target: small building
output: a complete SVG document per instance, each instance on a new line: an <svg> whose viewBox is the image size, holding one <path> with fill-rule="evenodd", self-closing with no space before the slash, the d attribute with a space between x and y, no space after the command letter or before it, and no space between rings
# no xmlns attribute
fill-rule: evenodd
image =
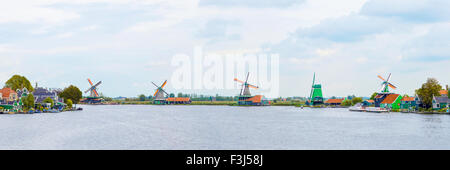
<svg viewBox="0 0 450 170"><path fill-rule="evenodd" d="M441 94L439 95L444 96L448 96L448 91L446 90L442 90L438 92Z"/></svg>
<svg viewBox="0 0 450 170"><path fill-rule="evenodd" d="M438 96L440 97L433 96L433 102L432 100L433 110L440 110L446 108L448 108L450 101L449 97L445 96Z"/></svg>
<svg viewBox="0 0 450 170"><path fill-rule="evenodd" d="M412 110L410 111L415 110L419 108L417 108L416 97L403 97L403 100L402 98L400 108L406 110Z"/></svg>
<svg viewBox="0 0 450 170"><path fill-rule="evenodd" d="M188 97L170 97L166 99L167 104L190 104L192 102L190 98Z"/></svg>
<svg viewBox="0 0 450 170"><path fill-rule="evenodd" d="M340 106L344 100L344 98L340 98L342 99L329 99L324 102L325 105L330 106Z"/></svg>
<svg viewBox="0 0 450 170"><path fill-rule="evenodd" d="M400 109L400 107L401 101L403 97L401 95L397 94L388 94L380 104L381 109L382 108L391 109Z"/></svg>
<svg viewBox="0 0 450 170"><path fill-rule="evenodd" d="M371 106L375 105L375 101L373 100L364 100L362 103L362 105L368 107L366 106Z"/></svg>
<svg viewBox="0 0 450 170"><path fill-rule="evenodd" d="M261 95L257 95L253 96L240 96L238 100L238 105L255 106L265 106L270 105L270 101L268 99Z"/></svg>
<svg viewBox="0 0 450 170"><path fill-rule="evenodd" d="M10 88L6 87L2 89L0 89L0 97L1 95L0 102L3 103L7 103L11 102L16 101L18 100L19 96L16 91L15 91Z"/></svg>

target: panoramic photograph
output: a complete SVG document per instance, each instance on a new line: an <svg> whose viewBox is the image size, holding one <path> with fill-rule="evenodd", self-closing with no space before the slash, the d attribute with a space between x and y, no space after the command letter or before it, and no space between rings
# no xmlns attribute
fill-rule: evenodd
<svg viewBox="0 0 450 170"><path fill-rule="evenodd" d="M450 97L449 93L450 75L450 1L446 0L225 0L20 0L10 1L2 0L0 9L0 150L195 150L199 151L232 150L450 150ZM203 157L193 154L180 161L185 165L206 164L216 167L225 162L236 163L241 157ZM270 159L263 154L240 156L252 160L246 164L261 166Z"/></svg>

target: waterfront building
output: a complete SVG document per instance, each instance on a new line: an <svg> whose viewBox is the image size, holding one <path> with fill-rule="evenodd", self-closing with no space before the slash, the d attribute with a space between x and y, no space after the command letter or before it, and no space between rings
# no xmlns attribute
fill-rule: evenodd
<svg viewBox="0 0 450 170"><path fill-rule="evenodd" d="M403 97L401 95L397 94L388 94L380 104L381 109L382 108L391 109L400 109L400 107L401 101Z"/></svg>
<svg viewBox="0 0 450 170"><path fill-rule="evenodd" d="M329 99L324 102L326 104L324 105L331 106L340 106L344 100L344 98L340 98L342 99Z"/></svg>
<svg viewBox="0 0 450 170"><path fill-rule="evenodd" d="M54 103L54 107L59 109L63 109L65 106L63 98L60 98L58 95L60 91L61 90L55 89L49 89L41 87L36 87L34 92L32 93L35 99L35 103L36 105L40 104L45 107L50 108L50 104L48 103L44 103L44 101L46 98L50 98L52 99Z"/></svg>
<svg viewBox="0 0 450 170"><path fill-rule="evenodd" d="M375 105L375 101L373 100L364 100L362 103L363 106L371 106Z"/></svg>
<svg viewBox="0 0 450 170"><path fill-rule="evenodd" d="M170 97L166 99L167 104L190 104L192 102L190 98L188 97Z"/></svg>
<svg viewBox="0 0 450 170"><path fill-rule="evenodd" d="M448 108L448 106L450 102L450 100L448 96L433 96L433 102L432 100L433 110L440 110L446 108Z"/></svg>
<svg viewBox="0 0 450 170"><path fill-rule="evenodd" d="M403 97L402 101L401 99L401 104L400 108L406 110L415 110L417 109L416 98L414 97Z"/></svg>
<svg viewBox="0 0 450 170"><path fill-rule="evenodd" d="M2 89L0 89L0 94L1 98L0 99L1 103L8 103L18 100L18 96L17 92L16 92L10 88L6 87Z"/></svg>

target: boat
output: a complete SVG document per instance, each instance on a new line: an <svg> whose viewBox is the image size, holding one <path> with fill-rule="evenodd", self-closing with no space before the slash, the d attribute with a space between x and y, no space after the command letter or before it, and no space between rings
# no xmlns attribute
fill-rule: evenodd
<svg viewBox="0 0 450 170"><path fill-rule="evenodd" d="M385 113L389 112L387 109L378 107L369 107L365 109L367 110L365 111L370 112L381 113Z"/></svg>
<svg viewBox="0 0 450 170"><path fill-rule="evenodd" d="M363 106L362 105L361 103L357 103L355 106L349 107L349 111L360 112L365 112L366 110L367 109Z"/></svg>
<svg viewBox="0 0 450 170"><path fill-rule="evenodd" d="M362 107L358 107L352 106L353 107L349 107L349 111L360 112L365 112L366 110L366 109Z"/></svg>

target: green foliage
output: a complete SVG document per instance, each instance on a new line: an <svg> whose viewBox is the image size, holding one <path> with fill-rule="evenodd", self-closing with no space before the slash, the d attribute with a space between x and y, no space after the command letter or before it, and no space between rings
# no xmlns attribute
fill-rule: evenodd
<svg viewBox="0 0 450 170"><path fill-rule="evenodd" d="M341 106L351 106L352 105L352 101L350 100L344 100L341 104Z"/></svg>
<svg viewBox="0 0 450 170"><path fill-rule="evenodd" d="M14 75L5 83L5 87L8 87L15 91L18 89L23 89L24 87L28 89L27 90L31 92L35 90L34 89L31 84L29 80L26 77L18 75Z"/></svg>
<svg viewBox="0 0 450 170"><path fill-rule="evenodd" d="M34 102L34 98L33 94L29 94L26 96L21 98L23 104L23 108L26 110L28 110L32 108L34 108L35 103Z"/></svg>
<svg viewBox="0 0 450 170"><path fill-rule="evenodd" d="M376 92L372 94L370 98L371 100L375 100L375 96L376 97L378 93Z"/></svg>
<svg viewBox="0 0 450 170"><path fill-rule="evenodd" d="M145 101L146 100L146 96L143 94L142 94L138 96L140 102L141 101Z"/></svg>
<svg viewBox="0 0 450 170"><path fill-rule="evenodd" d="M44 102L42 103L50 103L52 108L53 108L54 104L54 101L49 97L48 97L42 101Z"/></svg>
<svg viewBox="0 0 450 170"><path fill-rule="evenodd" d="M72 109L73 105L73 103L71 99L67 99L66 104L67 104L67 108Z"/></svg>
<svg viewBox="0 0 450 170"><path fill-rule="evenodd" d="M80 89L78 87L71 85L70 86L65 88L59 95L59 97L64 98L66 101L70 99L74 104L78 104L78 103L82 97L82 93Z"/></svg>
<svg viewBox="0 0 450 170"><path fill-rule="evenodd" d="M421 88L416 90L416 94L420 97L423 103L426 108L431 108L432 106L433 95L434 96L440 96L439 92L442 88L442 87L436 79L432 78L428 78L427 82L423 84Z"/></svg>
<svg viewBox="0 0 450 170"><path fill-rule="evenodd" d="M355 104L363 102L363 99L360 97L357 97L353 98L351 102L352 102L352 105L356 105Z"/></svg>

